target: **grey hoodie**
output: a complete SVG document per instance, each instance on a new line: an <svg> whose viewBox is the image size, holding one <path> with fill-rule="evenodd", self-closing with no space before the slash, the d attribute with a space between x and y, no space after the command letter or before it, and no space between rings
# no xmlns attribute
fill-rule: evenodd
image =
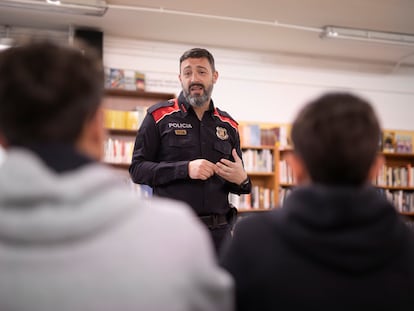
<svg viewBox="0 0 414 311"><path fill-rule="evenodd" d="M232 284L230 276L216 265L214 254L208 234L185 204L174 201L157 199L143 200L133 195L112 170L100 164L86 165L70 172L58 174L48 168L33 154L27 151L17 149L9 151L0 171L0 311L93 310L232 310Z"/></svg>

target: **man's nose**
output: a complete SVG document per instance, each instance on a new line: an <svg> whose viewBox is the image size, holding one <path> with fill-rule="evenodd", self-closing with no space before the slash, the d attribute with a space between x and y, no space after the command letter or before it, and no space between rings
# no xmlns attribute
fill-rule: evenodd
<svg viewBox="0 0 414 311"><path fill-rule="evenodd" d="M198 74L197 73L193 73L190 78L190 80L192 83L197 82L199 81L198 76Z"/></svg>

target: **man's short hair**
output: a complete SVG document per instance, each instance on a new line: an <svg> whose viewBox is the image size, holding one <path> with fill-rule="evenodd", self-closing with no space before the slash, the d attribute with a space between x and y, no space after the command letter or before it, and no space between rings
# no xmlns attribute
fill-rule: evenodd
<svg viewBox="0 0 414 311"><path fill-rule="evenodd" d="M184 52L184 53L180 58L180 71L181 69L181 65L183 61L189 58L206 58L208 61L211 67L213 72L215 72L215 63L214 58L211 53L207 50L202 48L194 48Z"/></svg>
<svg viewBox="0 0 414 311"><path fill-rule="evenodd" d="M81 133L86 120L95 114L101 103L104 81L102 63L99 58L91 55L84 55L78 50L48 42L36 42L8 49L0 53L0 116L0 131L9 145L24 145L42 142L53 142L74 143Z"/></svg>
<svg viewBox="0 0 414 311"><path fill-rule="evenodd" d="M291 134L296 154L302 159L311 178L312 182L333 185L360 185L367 181L368 175L378 151L378 142L381 131L378 119L371 105L360 97L346 93L328 93L318 98L307 105L300 111L293 123Z"/></svg>

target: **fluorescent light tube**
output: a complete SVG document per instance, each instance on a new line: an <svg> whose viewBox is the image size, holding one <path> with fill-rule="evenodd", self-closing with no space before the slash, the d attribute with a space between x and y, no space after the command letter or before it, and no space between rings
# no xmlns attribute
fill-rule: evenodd
<svg viewBox="0 0 414 311"><path fill-rule="evenodd" d="M31 10L48 11L69 14L82 15L103 16L108 8L107 4L105 0L68 0L52 1L54 2L43 0L2 0L0 3L0 7L8 7L24 9Z"/></svg>
<svg viewBox="0 0 414 311"><path fill-rule="evenodd" d="M383 43L388 44L403 45L414 46L414 35L412 34L388 32L377 31L365 29L348 28L335 26L325 26L321 34L321 38L332 38L353 40L369 42Z"/></svg>

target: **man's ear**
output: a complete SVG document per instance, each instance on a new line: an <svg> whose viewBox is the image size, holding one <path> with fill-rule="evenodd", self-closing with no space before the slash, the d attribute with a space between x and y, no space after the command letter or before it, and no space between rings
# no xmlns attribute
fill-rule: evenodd
<svg viewBox="0 0 414 311"><path fill-rule="evenodd" d="M383 166L385 162L384 156L381 154L377 154L373 162L369 171L368 177L368 181L370 181L370 182L376 178L377 177L380 170Z"/></svg>
<svg viewBox="0 0 414 311"><path fill-rule="evenodd" d="M310 178L307 170L302 160L298 155L293 152L291 152L286 155L285 159L287 163L292 169L294 180L294 182L298 185L302 185L307 184L310 182Z"/></svg>
<svg viewBox="0 0 414 311"><path fill-rule="evenodd" d="M104 127L104 116L103 109L99 108L92 118L88 119L85 123L81 134L76 144L77 149L81 152L98 161L103 158L104 150L104 141L106 137L106 131Z"/></svg>
<svg viewBox="0 0 414 311"><path fill-rule="evenodd" d="M219 75L218 72L219 71L214 71L213 74L213 84L215 84L217 80Z"/></svg>

